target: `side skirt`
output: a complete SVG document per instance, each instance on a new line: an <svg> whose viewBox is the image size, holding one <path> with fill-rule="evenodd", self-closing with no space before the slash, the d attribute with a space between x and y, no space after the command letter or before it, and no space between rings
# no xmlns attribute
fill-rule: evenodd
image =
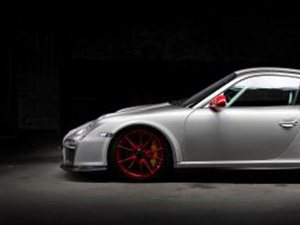
<svg viewBox="0 0 300 225"><path fill-rule="evenodd" d="M180 162L174 165L176 169L177 168L212 168L233 169L300 169L300 160L267 160L263 161L198 161Z"/></svg>

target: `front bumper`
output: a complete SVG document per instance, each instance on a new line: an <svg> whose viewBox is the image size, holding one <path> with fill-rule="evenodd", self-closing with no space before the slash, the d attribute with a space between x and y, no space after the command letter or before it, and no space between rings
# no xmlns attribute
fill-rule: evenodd
<svg viewBox="0 0 300 225"><path fill-rule="evenodd" d="M76 150L75 149L71 149L64 147L63 147L62 151L63 155L63 159L61 164L60 167L66 171L71 172L86 172L99 171L103 171L107 170L107 168L106 166L88 165L74 165L75 158L76 154Z"/></svg>
<svg viewBox="0 0 300 225"><path fill-rule="evenodd" d="M107 167L103 166L80 166L66 165L62 163L62 164L59 166L63 169L68 172L91 172L106 171L107 169Z"/></svg>
<svg viewBox="0 0 300 225"><path fill-rule="evenodd" d="M63 139L62 154L63 158L61 168L67 171L72 171L76 172L83 171L81 172L90 171L101 171L106 170L107 166L107 153L111 139L112 139L112 134L108 133L104 133L96 130L93 130L89 135L84 138L80 140L76 140L76 145L66 145L65 142L68 139L73 140L67 136Z"/></svg>

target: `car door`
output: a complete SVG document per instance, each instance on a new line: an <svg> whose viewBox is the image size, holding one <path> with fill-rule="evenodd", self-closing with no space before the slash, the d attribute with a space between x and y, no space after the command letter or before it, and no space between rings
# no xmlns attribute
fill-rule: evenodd
<svg viewBox="0 0 300 225"><path fill-rule="evenodd" d="M236 83L220 94L225 96L227 101L226 107L215 110L207 107L196 109L187 119L185 127L186 135L186 161L200 161L265 160L273 159L277 157L285 151L295 136L299 129L300 113L298 106L295 106L298 96L300 82L297 77L269 75L267 76L259 76L249 77Z"/></svg>

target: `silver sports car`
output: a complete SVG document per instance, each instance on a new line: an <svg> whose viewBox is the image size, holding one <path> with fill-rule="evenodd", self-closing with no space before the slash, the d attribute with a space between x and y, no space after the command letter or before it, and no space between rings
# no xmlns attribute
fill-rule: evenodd
<svg viewBox="0 0 300 225"><path fill-rule="evenodd" d="M300 98L299 94L300 80L300 70L277 68L253 68L235 72L229 75L184 101L140 106L123 109L113 113L104 115L69 132L63 140L63 160L61 167L68 171L98 171L107 169L125 177L136 180L148 180L165 174L171 169L193 167L244 169L275 169L282 168L287 169L300 168L300 135L298 121L300 121Z"/></svg>

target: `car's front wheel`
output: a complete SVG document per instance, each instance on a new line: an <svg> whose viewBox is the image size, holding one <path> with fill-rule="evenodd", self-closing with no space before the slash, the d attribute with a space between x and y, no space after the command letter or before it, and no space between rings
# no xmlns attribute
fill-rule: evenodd
<svg viewBox="0 0 300 225"><path fill-rule="evenodd" d="M158 132L152 129L143 127L141 128L131 128L122 132L115 137L111 146L110 157L111 170L116 173L132 180L151 180L155 178L161 177L168 172L172 165L172 158L170 152L169 146L165 138Z"/></svg>

